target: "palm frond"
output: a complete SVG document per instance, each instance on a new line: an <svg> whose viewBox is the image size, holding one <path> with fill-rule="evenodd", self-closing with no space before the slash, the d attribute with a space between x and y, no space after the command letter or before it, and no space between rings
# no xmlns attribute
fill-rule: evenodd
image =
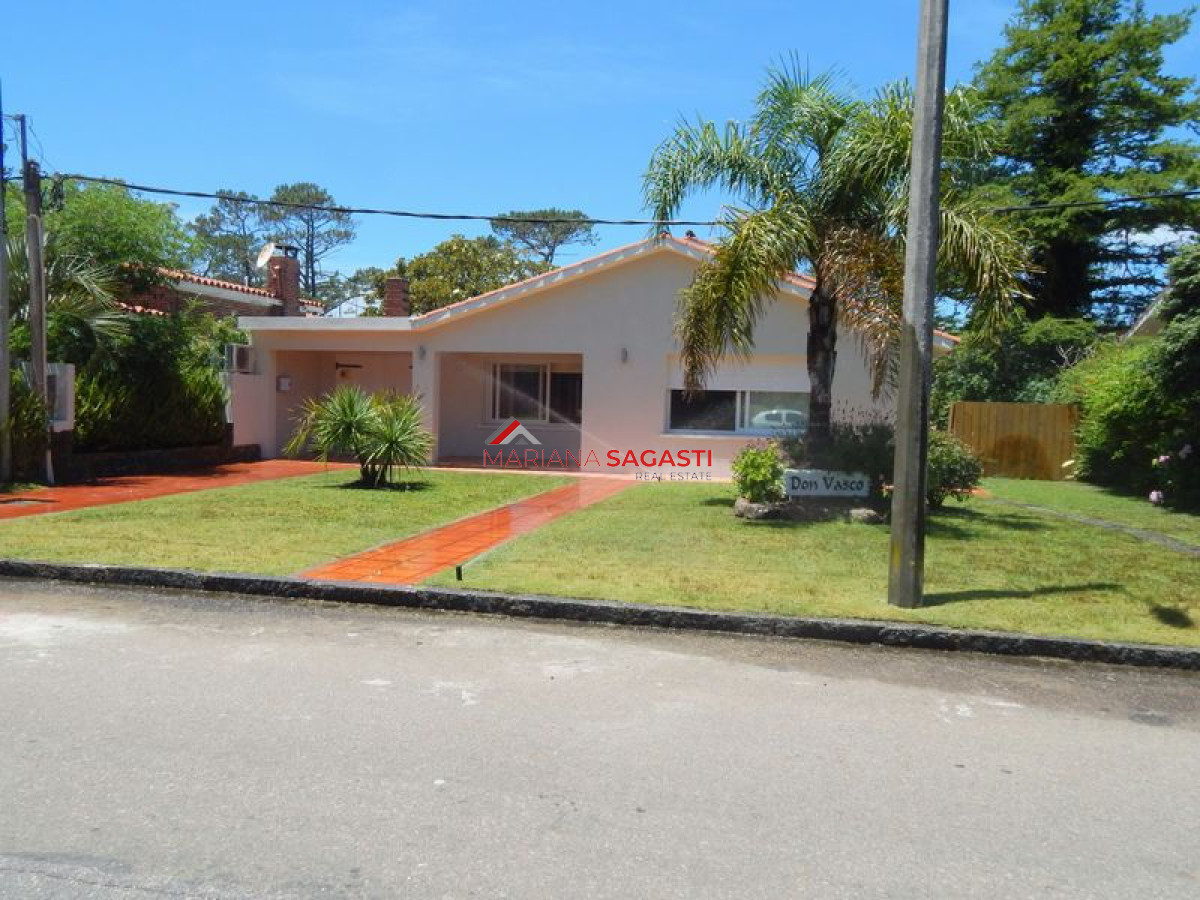
<svg viewBox="0 0 1200 900"><path fill-rule="evenodd" d="M743 197L753 204L765 204L782 191L786 191L788 173L780 170L775 161L761 154L751 131L735 122L728 123L721 130L712 122L680 123L674 134L655 151L643 180L644 203L658 221L670 219L679 209L684 199L693 192L717 186Z"/></svg>
<svg viewBox="0 0 1200 900"><path fill-rule="evenodd" d="M752 352L754 330L763 313L766 302L774 298L779 280L794 271L799 259L805 256L812 242L812 233L802 209L785 203L760 212L734 211L730 214L728 238L718 246L712 259L698 268L692 282L680 295L676 327L683 363L685 386L690 392L701 389L725 354L744 357Z"/></svg>
<svg viewBox="0 0 1200 900"><path fill-rule="evenodd" d="M969 202L948 198L942 202L940 214L939 266L943 279L949 274L961 280L975 297L972 313L973 326L983 335L997 334L1005 325L1016 308L1030 296L1018 276L1030 270L1025 243L1014 224Z"/></svg>

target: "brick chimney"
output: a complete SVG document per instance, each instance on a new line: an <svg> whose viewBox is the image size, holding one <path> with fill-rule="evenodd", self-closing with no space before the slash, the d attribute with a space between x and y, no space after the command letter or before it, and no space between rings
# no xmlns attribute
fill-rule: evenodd
<svg viewBox="0 0 1200 900"><path fill-rule="evenodd" d="M299 262L294 250L290 248L282 248L284 252L270 257L267 266L267 289L273 296L282 301L282 308L277 314L288 316L297 316L302 315L299 302L300 295L299 278Z"/></svg>
<svg viewBox="0 0 1200 900"><path fill-rule="evenodd" d="M399 276L391 276L385 279L384 295L381 307L382 316L397 317L404 317L410 314L409 288L409 279Z"/></svg>

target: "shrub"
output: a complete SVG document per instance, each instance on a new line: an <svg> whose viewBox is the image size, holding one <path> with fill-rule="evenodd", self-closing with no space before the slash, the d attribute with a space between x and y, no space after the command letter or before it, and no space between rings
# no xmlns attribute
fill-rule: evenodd
<svg viewBox="0 0 1200 900"><path fill-rule="evenodd" d="M960 345L950 353L935 360L931 402L931 419L936 426L945 427L951 406L958 401L1047 402L1059 372L1089 354L1098 341L1097 326L1089 320L1046 317L1030 323L1019 314L1010 326L995 340L988 340L968 332Z"/></svg>
<svg viewBox="0 0 1200 900"><path fill-rule="evenodd" d="M301 453L310 446L323 461L336 454L353 457L359 463L361 483L371 488L388 485L394 470L423 465L427 460L433 445L432 435L422 426L420 405L414 396L390 394L369 395L357 386L345 385L320 398L310 398L304 405L295 432L284 449L290 456Z"/></svg>
<svg viewBox="0 0 1200 900"><path fill-rule="evenodd" d="M930 507L937 508L942 506L947 497L953 496L957 500L962 501L967 499L980 482L983 472L982 463L969 447L948 432L931 429L929 437L926 495Z"/></svg>
<svg viewBox="0 0 1200 900"><path fill-rule="evenodd" d="M790 462L795 466L863 473L871 478L874 494L878 497L883 484L891 481L894 462L894 427L889 419L880 413L850 408L838 408L831 426L828 446L824 448L814 447L803 437L783 439L781 445Z"/></svg>
<svg viewBox="0 0 1200 900"><path fill-rule="evenodd" d="M12 369L10 381L10 421L14 480L32 480L41 477L45 449L47 445L46 410L31 390L19 369Z"/></svg>
<svg viewBox="0 0 1200 900"><path fill-rule="evenodd" d="M76 451L148 449L219 443L225 436L225 387L219 368L218 347L233 335L228 325L199 312L189 311L168 316L130 316L127 330L111 347L96 355L76 374Z"/></svg>
<svg viewBox="0 0 1200 900"><path fill-rule="evenodd" d="M783 483L784 461L778 445L768 441L758 441L747 445L736 456L731 467L739 496L756 503L775 502L784 499Z"/></svg>

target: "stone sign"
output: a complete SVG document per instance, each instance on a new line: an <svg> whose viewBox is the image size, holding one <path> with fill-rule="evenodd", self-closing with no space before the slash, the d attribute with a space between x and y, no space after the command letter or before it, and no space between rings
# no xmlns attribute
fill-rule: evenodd
<svg viewBox="0 0 1200 900"><path fill-rule="evenodd" d="M870 491L871 481L866 474L812 469L787 469L784 473L784 489L787 497L867 497Z"/></svg>

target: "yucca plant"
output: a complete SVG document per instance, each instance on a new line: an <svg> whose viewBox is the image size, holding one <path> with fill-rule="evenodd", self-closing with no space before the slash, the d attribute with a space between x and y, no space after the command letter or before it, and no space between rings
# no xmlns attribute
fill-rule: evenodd
<svg viewBox="0 0 1200 900"><path fill-rule="evenodd" d="M422 465L427 461L433 445L432 435L423 427L419 402L413 396L386 393L370 395L357 386L343 385L326 395L308 399L301 408L296 430L283 450L287 455L299 455L311 449L323 461L333 456L351 456L359 463L361 482L370 487L387 486L395 471Z"/></svg>
<svg viewBox="0 0 1200 900"><path fill-rule="evenodd" d="M690 193L717 188L737 196L747 207L725 211L725 236L681 297L677 327L687 388L699 391L725 354L746 358L754 348L754 332L781 279L799 267L809 269L815 282L810 299L806 353L811 395L809 439L816 445L829 442L838 321L852 328L869 358L877 394L893 383L902 291L913 95L906 83L891 84L866 101L850 96L829 76L809 77L795 60L771 72L750 122L718 126L712 122L684 123L655 151L643 183L646 203L658 220L672 219ZM1017 277L1026 266L1022 244L1011 222L989 213L965 197L966 175L993 158L993 137L968 90L954 89L946 96L939 275L976 297L973 319L980 327L1000 323L1023 292Z"/></svg>

